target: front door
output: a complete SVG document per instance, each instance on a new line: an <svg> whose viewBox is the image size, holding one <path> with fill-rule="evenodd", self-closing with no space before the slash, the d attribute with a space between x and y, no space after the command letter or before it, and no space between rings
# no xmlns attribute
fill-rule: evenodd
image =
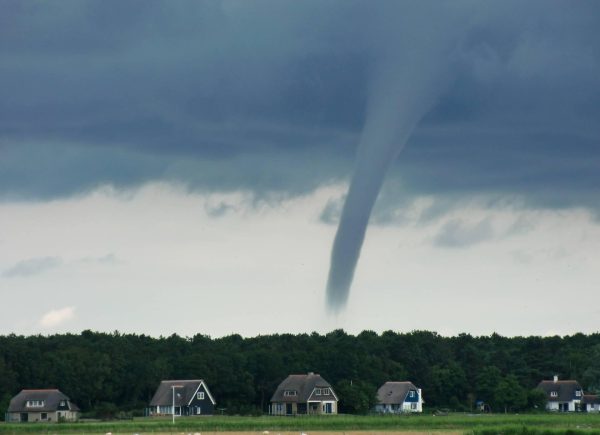
<svg viewBox="0 0 600 435"><path fill-rule="evenodd" d="M291 415L292 413L292 404L288 403L287 405L286 403L286 415Z"/></svg>

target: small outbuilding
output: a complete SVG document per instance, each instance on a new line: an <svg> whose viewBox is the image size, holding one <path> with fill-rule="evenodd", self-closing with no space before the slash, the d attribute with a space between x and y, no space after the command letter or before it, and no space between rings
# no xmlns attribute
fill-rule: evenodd
<svg viewBox="0 0 600 435"><path fill-rule="evenodd" d="M280 383L271 399L270 415L301 415L305 414L318 415L337 414L337 408L338 398L330 384L318 374L310 372L307 374L296 374L290 375Z"/></svg>
<svg viewBox="0 0 600 435"><path fill-rule="evenodd" d="M582 411L591 412L600 412L600 397L597 395L588 394L584 394L582 400Z"/></svg>
<svg viewBox="0 0 600 435"><path fill-rule="evenodd" d="M396 382L388 381L379 388L377 394L378 403L375 407L375 411L381 413L395 413L418 412L422 412L423 399L421 389L416 387L413 383L408 381Z"/></svg>
<svg viewBox="0 0 600 435"><path fill-rule="evenodd" d="M71 402L68 396L67 396L57 389L24 389L11 399L6 416L5 421L10 422L46 422L75 421L78 419L80 410L78 406Z"/></svg>
<svg viewBox="0 0 600 435"><path fill-rule="evenodd" d="M146 411L146 416L162 416L166 415L187 416L213 415L216 403L204 380L200 379L198 380L162 380Z"/></svg>

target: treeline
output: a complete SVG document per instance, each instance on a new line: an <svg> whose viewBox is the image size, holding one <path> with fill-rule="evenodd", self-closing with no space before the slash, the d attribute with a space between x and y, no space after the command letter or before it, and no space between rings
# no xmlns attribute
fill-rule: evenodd
<svg viewBox="0 0 600 435"><path fill-rule="evenodd" d="M265 413L271 396L279 382L291 373L318 372L331 383L340 398L340 412L365 413L373 405L376 389L386 380L410 380L423 390L426 407L471 410L477 400L483 400L495 411L517 411L543 406L543 397L534 389L540 380L557 375L562 379L578 379L586 392L600 392L600 334L545 337L503 337L499 335L476 337L466 334L453 337L443 337L433 332L421 331L405 333L365 331L355 336L336 330L326 334L283 334L246 338L236 335L213 339L204 335L189 337L172 336L155 338L144 335L92 332L47 336L0 336L0 412L2 416L10 398L23 388L59 388L86 412L107 413L117 410L139 413L147 405L161 379L205 379L223 413Z"/></svg>

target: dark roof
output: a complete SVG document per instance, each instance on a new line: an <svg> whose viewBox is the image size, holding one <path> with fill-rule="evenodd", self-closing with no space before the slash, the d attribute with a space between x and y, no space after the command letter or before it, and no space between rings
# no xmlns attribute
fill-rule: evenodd
<svg viewBox="0 0 600 435"><path fill-rule="evenodd" d="M418 388L411 382L406 381L404 382L395 382L389 381L384 384L378 389L377 394L378 403L385 404L400 404L404 402L409 391L412 390L418 391Z"/></svg>
<svg viewBox="0 0 600 435"><path fill-rule="evenodd" d="M8 412L53 412L57 410L61 401L66 399L68 407L72 411L79 411L79 407L70 401L69 397L57 389L34 389L30 390L23 390L11 399L8 410ZM44 401L44 406L40 407L27 407L26 405L27 401L34 401Z"/></svg>
<svg viewBox="0 0 600 435"><path fill-rule="evenodd" d="M307 402L311 396L315 388L323 388L328 387L332 391L330 395L319 396L320 399L333 400L337 401L337 398L330 384L322 378L319 374L310 373L308 374L297 374L289 375L285 380L280 383L272 397L270 402ZM284 391L291 390L297 392L297 396L284 396Z"/></svg>
<svg viewBox="0 0 600 435"><path fill-rule="evenodd" d="M216 403L205 382L201 379L198 380L165 380L161 382L150 403L150 406L171 406L173 402L173 391L172 387L175 386L175 406L185 406L189 404L202 384L206 392L214 406Z"/></svg>
<svg viewBox="0 0 600 435"><path fill-rule="evenodd" d="M600 397L597 395L593 395L589 394L587 395L583 395L582 402L588 404L600 404Z"/></svg>
<svg viewBox="0 0 600 435"><path fill-rule="evenodd" d="M549 401L567 402L579 398L575 395L575 391L579 390L582 391L580 384L574 380L559 380L555 381L551 380L543 380L537 387L546 393ZM550 393L554 391L557 392L557 396L553 397Z"/></svg>

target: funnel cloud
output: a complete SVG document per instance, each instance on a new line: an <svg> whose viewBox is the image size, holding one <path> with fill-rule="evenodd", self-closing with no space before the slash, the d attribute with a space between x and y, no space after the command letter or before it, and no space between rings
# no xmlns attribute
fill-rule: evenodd
<svg viewBox="0 0 600 435"><path fill-rule="evenodd" d="M372 210L388 170L405 145L419 121L432 107L448 81L451 46L449 44L457 35L420 33L414 29L386 39L388 45L380 52L371 72L365 122L359 142L353 174L333 245L327 287L327 306L332 311L340 311L346 304Z"/></svg>

